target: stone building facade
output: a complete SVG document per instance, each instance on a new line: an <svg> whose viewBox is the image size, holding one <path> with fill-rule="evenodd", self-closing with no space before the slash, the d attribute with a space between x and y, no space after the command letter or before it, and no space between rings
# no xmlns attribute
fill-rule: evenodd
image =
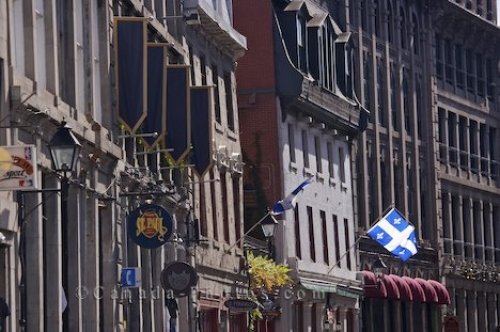
<svg viewBox="0 0 500 332"><path fill-rule="evenodd" d="M246 50L246 39L232 28L232 2L180 1L33 1L10 0L0 3L0 83L1 145L35 144L37 150L41 190L60 187L60 177L52 171L47 145L59 124L66 120L83 146L76 172L70 178L67 225L61 223L59 194L53 192L23 193L23 215L16 213L20 205L13 191L0 192L2 216L0 231L6 236L1 247L0 296L5 298L11 312L6 323L6 330L14 331L163 331L175 324L180 331L211 330L217 325L235 331L245 329L247 319L230 315L222 303L246 284L246 277L241 271L242 247L227 249L242 235L242 170L234 72L235 61ZM162 145L148 150L141 135L124 131L117 118L115 38L116 18L131 17L145 21L147 42L164 44L168 63L189 66L190 86L212 85L210 137L213 149L211 171L204 177L195 176L188 159L182 167L169 165ZM157 249L142 249L129 239L127 232L127 215L144 201L148 193L173 216L176 234L169 243ZM171 261L185 261L197 267L199 282L188 298L178 299L176 311L160 286L160 271ZM141 267L142 287L125 291L120 285L120 274L123 267Z"/></svg>
<svg viewBox="0 0 500 332"><path fill-rule="evenodd" d="M496 167L497 151L495 133L498 92L498 44L498 29L495 25L496 9L494 2L454 1L342 1L333 5L342 29L355 32L356 91L363 105L371 111L371 120L356 149L356 170L357 206L360 240L360 270L369 270L379 255L388 263L388 279L399 279L402 275L412 289L418 290L410 299L401 288L399 294L394 293L386 278L382 278L388 294L372 294L368 287L363 307L363 329L369 331L420 330L439 331L445 319L458 320L463 331L493 331L498 324L498 295L495 286L498 269L494 256L497 194ZM391 206L398 208L416 227L420 252L404 264L362 234ZM435 280L447 286L446 292ZM374 321L370 317L385 317Z"/></svg>
<svg viewBox="0 0 500 332"><path fill-rule="evenodd" d="M361 289L356 278L357 257L355 250L351 250L355 240L353 193L350 152L366 113L355 100L352 88L352 64L350 60L350 34L342 31L333 19L327 7L311 1L254 1L250 3L239 2L235 7L235 26L248 37L249 51L239 62L237 70L240 124L243 129L241 139L248 171L245 178L245 194L246 222L256 222L274 202L286 196L300 183L311 176L314 180L298 197L296 206L279 217L279 224L274 240L276 262L289 264L295 285L293 289L285 289L272 299L281 309L281 313L266 325L273 331L318 331L323 329L324 324L349 331L357 331Z"/></svg>

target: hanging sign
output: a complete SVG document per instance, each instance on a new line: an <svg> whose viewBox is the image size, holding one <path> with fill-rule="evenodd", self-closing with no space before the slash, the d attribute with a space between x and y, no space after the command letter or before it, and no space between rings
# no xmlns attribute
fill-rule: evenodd
<svg viewBox="0 0 500 332"><path fill-rule="evenodd" d="M197 281L197 274L193 267L186 263L180 262L173 262L168 265L161 273L161 282L162 286L166 291L171 290L176 297L182 297L187 296L191 288L196 285Z"/></svg>
<svg viewBox="0 0 500 332"><path fill-rule="evenodd" d="M30 190L37 189L37 172L36 149L35 145L22 145L18 146L0 146L0 190Z"/></svg>
<svg viewBox="0 0 500 332"><path fill-rule="evenodd" d="M128 218L128 234L135 243L141 247L150 249L160 247L168 241L172 235L173 231L173 223L170 215L162 206L151 204L144 204L131 212Z"/></svg>
<svg viewBox="0 0 500 332"><path fill-rule="evenodd" d="M225 306L233 312L248 312L253 310L257 308L258 304L254 301L250 299L242 298L231 298L233 299L229 299L224 302L224 306Z"/></svg>

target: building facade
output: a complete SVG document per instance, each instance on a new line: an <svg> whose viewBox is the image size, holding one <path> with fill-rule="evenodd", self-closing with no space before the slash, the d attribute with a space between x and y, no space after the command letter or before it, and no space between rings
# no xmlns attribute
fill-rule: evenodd
<svg viewBox="0 0 500 332"><path fill-rule="evenodd" d="M434 129L434 144L438 202L437 228L440 240L440 265L443 277L451 295L451 301L447 315L456 317L462 331L495 331L500 325L499 258L500 233L499 196L500 192L498 163L499 157L498 133L500 110L498 86L499 82L500 40L500 30L496 24L497 9L494 1L468 1L461 3L454 1L444 1L434 5L431 17L432 26L433 62L432 91L434 98L432 106Z"/></svg>
<svg viewBox="0 0 500 332"><path fill-rule="evenodd" d="M38 159L39 189L50 191L25 192L18 196L12 191L2 191L0 231L5 237L1 244L0 293L10 309L5 328L9 331L163 331L175 326L181 331L214 331L218 325L222 330L243 331L246 327L246 315L231 315L223 305L224 300L245 289L246 279L241 246L229 249L242 235L242 170L234 72L235 61L246 51L246 39L232 28L232 2L179 1L33 1L10 0L0 3L0 83L1 145L35 145ZM166 65L186 69L187 78L183 93L204 86L210 91L209 120L206 132L210 155L206 174L197 175L189 146L184 160L172 162L171 137L158 130L159 144L149 144L153 133L147 131L145 121L137 131L124 129L130 123L120 120L119 71L118 26L121 21L141 22L144 27L142 45L163 47L165 51L162 59ZM163 205L173 217L175 234L169 242L157 249L143 249L132 241L127 230L127 216L145 201L150 195L155 204ZM61 177L52 170L47 143L63 120L69 124L82 146L78 166L69 178L69 195L61 200L58 192L52 190L61 187ZM161 287L160 274L165 265L177 261L187 262L198 271L199 282L188 296L173 301ZM120 274L124 267L140 267L142 283L141 288L127 289L121 287ZM68 203L67 223L61 223L61 202ZM128 96L132 101L147 97L138 90Z"/></svg>
<svg viewBox="0 0 500 332"><path fill-rule="evenodd" d="M294 209L286 211L282 216L274 240L277 261L291 266L295 286L291 289L284 289L272 299L282 310L269 326L275 331L318 331L326 327L354 331L358 330L358 319L361 289L356 278L357 255L351 248L355 241L354 212L350 152L366 113L355 100L352 88L351 35L340 30L326 7L311 1L255 1L251 3L238 2L235 6L235 26L248 37L249 51L239 62L237 70L240 124L243 129L241 137L247 170L245 178L245 222L256 222L274 202L289 194L303 180L312 177L315 181L301 193Z"/></svg>
<svg viewBox="0 0 500 332"><path fill-rule="evenodd" d="M495 284L498 264L494 262L495 235L496 219L495 204L498 187L496 180L496 143L495 133L497 104L498 56L498 29L495 25L496 10L494 2L452 1L423 2L419 1L389 1L344 1L333 4L341 28L355 33L356 92L363 105L371 111L370 122L355 151L357 206L360 240L360 270L369 270L378 257L382 257L389 267L385 277L378 276L378 291L373 291L371 279L377 276L364 271L365 293L362 310L364 331L439 331L447 320L458 321L462 331L493 331L498 324L498 305ZM420 252L406 263L392 257L381 247L363 234L390 207L396 207L415 225ZM487 36L483 44L478 43L482 36ZM371 317L385 317L377 321Z"/></svg>

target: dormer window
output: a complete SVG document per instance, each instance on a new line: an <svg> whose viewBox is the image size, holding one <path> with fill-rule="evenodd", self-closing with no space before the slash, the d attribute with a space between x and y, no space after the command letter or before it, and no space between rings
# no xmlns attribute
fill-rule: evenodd
<svg viewBox="0 0 500 332"><path fill-rule="evenodd" d="M296 22L297 28L298 62L299 69L303 72L307 74L307 44L305 32L306 32L305 20L302 14L298 13Z"/></svg>

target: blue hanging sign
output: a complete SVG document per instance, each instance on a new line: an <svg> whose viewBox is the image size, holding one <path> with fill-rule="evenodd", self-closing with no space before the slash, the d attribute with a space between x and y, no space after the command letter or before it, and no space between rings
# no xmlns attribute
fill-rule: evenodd
<svg viewBox="0 0 500 332"><path fill-rule="evenodd" d="M173 234L173 223L170 215L162 206L151 204L144 204L131 212L128 218L128 233L131 239L139 246L150 249L159 247L167 242Z"/></svg>

